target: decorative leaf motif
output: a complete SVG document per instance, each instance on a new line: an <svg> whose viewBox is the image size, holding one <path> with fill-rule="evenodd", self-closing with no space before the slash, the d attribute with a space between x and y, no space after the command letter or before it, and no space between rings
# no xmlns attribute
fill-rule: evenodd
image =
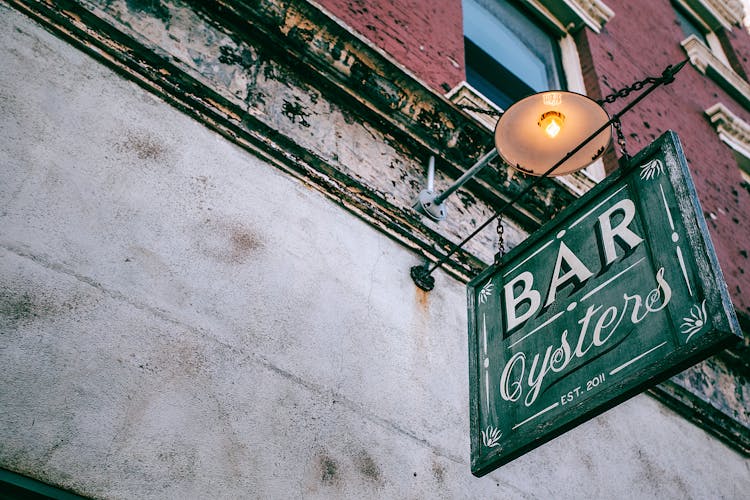
<svg viewBox="0 0 750 500"><path fill-rule="evenodd" d="M487 447L491 448L495 447L500 446L499 441L502 437L502 433L499 429L489 426L485 430L481 432L483 444Z"/></svg>
<svg viewBox="0 0 750 500"><path fill-rule="evenodd" d="M649 180L654 178L664 172L664 166L661 160L656 159L640 167L641 168L640 177L645 180Z"/></svg>
<svg viewBox="0 0 750 500"><path fill-rule="evenodd" d="M692 306L689 313L690 315L683 318L683 322L680 327L680 331L684 334L688 334L686 342L696 333L702 330L706 323L707 316L705 306L705 299L700 306L696 305Z"/></svg>
<svg viewBox="0 0 750 500"><path fill-rule="evenodd" d="M494 289L494 284L489 280L482 288L479 293L479 300L480 304L484 304L487 300L492 294Z"/></svg>

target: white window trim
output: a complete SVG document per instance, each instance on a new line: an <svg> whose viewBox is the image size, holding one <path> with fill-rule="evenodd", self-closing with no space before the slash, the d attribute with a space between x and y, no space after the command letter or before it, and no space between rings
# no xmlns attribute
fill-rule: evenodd
<svg viewBox="0 0 750 500"><path fill-rule="evenodd" d="M705 113L714 127L720 139L736 151L750 159L750 124L740 118L732 112L722 103L717 103L705 110Z"/></svg>
<svg viewBox="0 0 750 500"><path fill-rule="evenodd" d="M736 25L740 25L744 17L744 9L741 0L675 0L679 3L687 10L702 21L712 32L722 28L729 31Z"/></svg>
<svg viewBox="0 0 750 500"><path fill-rule="evenodd" d="M566 80L568 90L586 95L586 90L580 61L580 57L574 40L571 35L566 35L560 40L561 56L561 60ZM605 169L603 160L600 158L580 172L578 175L571 175L558 178L576 193L580 195L584 193L606 177Z"/></svg>
<svg viewBox="0 0 750 500"><path fill-rule="evenodd" d="M738 99L743 106L750 108L750 85L724 62L710 49L704 44L693 34L680 43L690 59L692 65L702 73L710 77L724 89Z"/></svg>
<svg viewBox="0 0 750 500"><path fill-rule="evenodd" d="M681 6L683 11L691 18L693 22L699 26L702 30L709 49L724 63L730 67L729 61L719 40L714 31L725 27L722 25L716 26L717 23L710 20L713 18L706 19L706 15L701 16L694 8L695 4L700 2L695 1L691 2L688 0L674 0L675 3ZM731 26L725 29L731 30Z"/></svg>
<svg viewBox="0 0 750 500"><path fill-rule="evenodd" d="M711 51L726 67L731 68L728 58L716 34L713 31L705 33L704 35L708 44L708 47Z"/></svg>
<svg viewBox="0 0 750 500"><path fill-rule="evenodd" d="M487 98L480 92L472 86L467 81L463 81L444 95L452 102L460 106L469 106L487 110L488 111L502 113L503 109L498 106ZM463 110L480 124L489 130L494 130L498 119L496 115L482 113L470 110Z"/></svg>
<svg viewBox="0 0 750 500"><path fill-rule="evenodd" d="M566 35L559 42L562 67L565 78L567 90L585 95L586 91L579 55L575 42L571 35ZM462 104L502 112L501 108L496 105L464 80L447 93L446 97L456 104ZM488 129L494 130L497 119L491 116L470 111L466 111Z"/></svg>
<svg viewBox="0 0 750 500"><path fill-rule="evenodd" d="M614 15L614 11L607 6L602 0L523 0L522 2L545 18L558 31L560 35L576 31L585 25L596 33L600 33L601 29Z"/></svg>

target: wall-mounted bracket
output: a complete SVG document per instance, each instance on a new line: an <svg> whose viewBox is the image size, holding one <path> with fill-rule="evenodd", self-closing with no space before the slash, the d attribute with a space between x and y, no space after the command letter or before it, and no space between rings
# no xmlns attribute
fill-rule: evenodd
<svg viewBox="0 0 750 500"><path fill-rule="evenodd" d="M431 155L428 162L427 179L427 183L426 188L421 191L414 203L413 207L417 212L421 213L438 222L444 220L447 215L446 209L444 203L434 203L437 196L434 189L435 156Z"/></svg>
<svg viewBox="0 0 750 500"><path fill-rule="evenodd" d="M423 214L435 221L441 221L445 219L447 215L446 208L444 203L439 204L435 202L438 194L431 190L425 189L419 193L417 200L415 200L414 207L418 212Z"/></svg>
<svg viewBox="0 0 750 500"><path fill-rule="evenodd" d="M427 175L427 188L421 191L413 205L416 210L436 221L441 221L446 218L447 212L444 201L473 177L492 160L498 155L497 149L493 148L483 156L445 191L439 194L434 193L434 182L435 160L434 156L430 156Z"/></svg>
<svg viewBox="0 0 750 500"><path fill-rule="evenodd" d="M410 272L412 279L418 287L425 291L430 291L434 288L435 280L433 276L430 274L429 263L426 262L425 264L411 267Z"/></svg>

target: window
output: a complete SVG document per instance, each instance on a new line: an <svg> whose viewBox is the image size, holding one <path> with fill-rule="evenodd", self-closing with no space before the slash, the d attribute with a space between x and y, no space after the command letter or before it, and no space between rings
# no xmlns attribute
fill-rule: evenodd
<svg viewBox="0 0 750 500"><path fill-rule="evenodd" d="M694 19L696 19L688 14L682 5L675 3L673 5L677 18L677 22L681 28L685 37L693 35L707 46L709 45L705 35L706 29L701 27Z"/></svg>
<svg viewBox="0 0 750 500"><path fill-rule="evenodd" d="M720 139L725 143L731 147L746 189L750 189L750 123L746 122L730 111L728 107L721 103L716 103L704 112L713 125Z"/></svg>
<svg viewBox="0 0 750 500"><path fill-rule="evenodd" d="M741 164L741 174L744 183L748 186L750 186L750 158L744 157L743 156L743 160Z"/></svg>
<svg viewBox="0 0 750 500"><path fill-rule="evenodd" d="M558 41L533 21L523 12L506 0L463 0L463 18L467 82L494 103L504 109L514 102L528 95L545 90L562 88L562 75Z"/></svg>
<svg viewBox="0 0 750 500"><path fill-rule="evenodd" d="M733 150L734 155L740 168L740 173L743 180L743 185L750 187L750 158L740 153L735 150Z"/></svg>
<svg viewBox="0 0 750 500"><path fill-rule="evenodd" d="M729 63L715 31L725 29L721 26L712 28L708 21L704 20L689 4L686 0L673 0L672 4L676 17L676 21L682 30L684 37L687 38L693 37L704 45L715 56L724 63L728 65Z"/></svg>
<svg viewBox="0 0 750 500"><path fill-rule="evenodd" d="M749 153L746 147L742 152L732 147L732 151L738 166L742 181L741 184L742 187L750 192L750 156L747 156Z"/></svg>
<svg viewBox="0 0 750 500"><path fill-rule="evenodd" d="M707 0L673 0L672 5L674 9L677 23L681 28L685 38L681 43L692 64L702 73L707 75L745 106L750 108L750 87L743 74L739 74L731 64L717 33L731 31L733 26L742 20L742 3L714 2ZM716 9L717 6L722 6L722 9Z"/></svg>

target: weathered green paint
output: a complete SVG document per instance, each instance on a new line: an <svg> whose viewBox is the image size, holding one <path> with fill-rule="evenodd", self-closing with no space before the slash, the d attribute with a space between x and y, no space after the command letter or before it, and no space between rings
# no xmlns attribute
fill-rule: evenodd
<svg viewBox="0 0 750 500"><path fill-rule="evenodd" d="M669 131L635 157L629 169L611 176L468 285L469 312L472 472L481 476L716 351L742 337L677 136Z"/></svg>

